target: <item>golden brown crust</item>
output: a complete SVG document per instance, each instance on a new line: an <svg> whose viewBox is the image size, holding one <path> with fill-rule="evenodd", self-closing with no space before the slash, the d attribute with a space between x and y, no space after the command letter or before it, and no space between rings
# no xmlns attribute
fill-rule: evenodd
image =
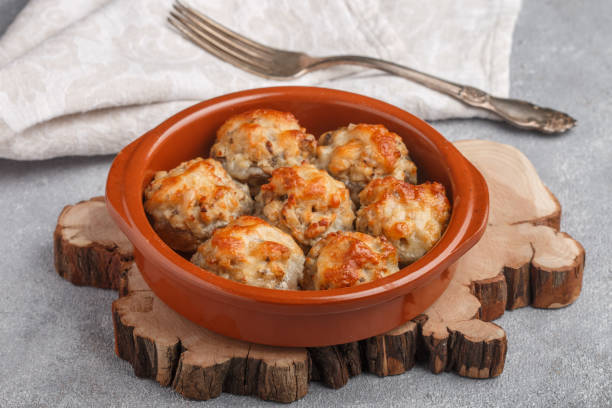
<svg viewBox="0 0 612 408"><path fill-rule="evenodd" d="M304 259L304 255L301 249L290 236L259 218L251 216L241 216L225 227L215 230L211 238L200 246L191 259L193 263L207 270L225 278L249 285L277 289L298 289L298 281L302 278Z"/></svg>
<svg viewBox="0 0 612 408"><path fill-rule="evenodd" d="M218 162L212 159L197 158L183 163L171 170L158 172L145 190L145 198L144 207L152 222L153 227L164 241L174 249L185 252L193 252L201 242L207 239L215 228L226 225L233 219L252 210L253 202L246 186L233 180Z"/></svg>
<svg viewBox="0 0 612 408"><path fill-rule="evenodd" d="M388 130L383 125L361 124L351 124L351 125L323 134L319 140L319 145L317 149L318 163L319 167L324 168L333 176L348 185L354 200L358 200L357 195L372 179L389 176L416 184L416 166L410 159L408 150L400 136Z"/></svg>
<svg viewBox="0 0 612 408"><path fill-rule="evenodd" d="M270 109L255 109L231 117L218 129L216 141L211 150L211 157L220 160L230 175L239 180L254 185L262 184L276 168L297 165L314 160L316 152L316 140L313 135L306 133L305 129L300 126L296 118L291 113L278 111Z"/></svg>
<svg viewBox="0 0 612 408"><path fill-rule="evenodd" d="M427 182L420 185L413 185L396 179L391 176L373 180L359 195L362 206L357 213L356 229L376 236L383 235L389 239L398 252L400 263L412 263L432 248L442 235L450 216L450 205L445 192L444 186L436 182Z"/></svg>
<svg viewBox="0 0 612 408"><path fill-rule="evenodd" d="M354 286L376 280L389 275L398 271L398 259L394 247L383 237L376 238L369 235L357 232L335 232L327 235L316 243L309 252L305 262L304 276L301 282L301 288L309 290L321 290Z"/></svg>
<svg viewBox="0 0 612 408"><path fill-rule="evenodd" d="M285 231L289 232L301 245L311 246L324 234L335 231L352 229L355 216L353 203L350 198L350 193L343 183L334 179L325 170L320 170L308 163L300 166L286 167L277 169L273 172L268 184L263 185L260 192L256 198L256 212L271 223Z"/></svg>

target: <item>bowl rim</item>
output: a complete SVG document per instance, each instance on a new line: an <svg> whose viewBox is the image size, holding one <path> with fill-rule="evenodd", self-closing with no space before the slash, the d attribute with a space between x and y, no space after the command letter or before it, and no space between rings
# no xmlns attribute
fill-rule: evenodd
<svg viewBox="0 0 612 408"><path fill-rule="evenodd" d="M276 308L278 312L287 312L287 307L308 305L335 304L343 309L364 307L374 299L381 301L390 300L428 282L438 276L433 272L447 269L453 261L449 259L453 254L466 251L478 241L484 232L488 215L488 191L484 179L476 169L455 147L431 126L419 118L395 106L373 98L349 92L326 88L299 86L280 86L245 90L224 95L201 102L175 114L124 148L116 157L109 172L106 191L107 206L112 217L143 257L157 264L160 269L168 271L178 280L181 286L206 291L208 295L225 302L240 301L263 303ZM423 135L443 157L451 175L450 179L453 191L453 206L446 230L436 245L417 261L384 278L354 287L315 291L269 289L251 286L220 277L191 263L166 245L153 229L146 216L142 200L142 187L145 168L159 145L184 125L217 109L243 102L289 94L306 96L314 93L321 99L368 106L379 114L396 118ZM467 182L455 183L460 174Z"/></svg>

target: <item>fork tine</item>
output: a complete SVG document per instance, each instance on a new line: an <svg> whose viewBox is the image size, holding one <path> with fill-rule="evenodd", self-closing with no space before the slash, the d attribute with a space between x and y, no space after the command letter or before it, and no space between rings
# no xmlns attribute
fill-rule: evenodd
<svg viewBox="0 0 612 408"><path fill-rule="evenodd" d="M175 19L181 22L184 26L188 27L190 31L198 36L203 41L238 60L242 61L246 64L249 64L262 70L267 71L271 69L271 61L247 55L239 50L232 47L223 41L205 31L188 17L171 12L171 16Z"/></svg>
<svg viewBox="0 0 612 408"><path fill-rule="evenodd" d="M273 54L263 52L256 48L250 46L246 46L239 41L227 36L222 32L210 27L207 23L203 22L199 17L191 12L179 3L174 5L174 10L181 16L188 20L200 30L206 33L206 37L218 43L222 43L222 48L232 48L236 53L243 54L247 54L252 57L262 60L263 63L269 62Z"/></svg>
<svg viewBox="0 0 612 408"><path fill-rule="evenodd" d="M173 15L168 18L168 22L181 32L183 35L205 50L228 63L229 63L239 68L260 76L267 77L264 70L248 61L236 57L215 46L201 37L199 33L191 27Z"/></svg>
<svg viewBox="0 0 612 408"><path fill-rule="evenodd" d="M182 10L195 18L208 27L231 41L238 42L255 49L268 54L272 54L279 51L273 48L254 41L226 27L196 10L183 4L180 0L175 0L174 8L178 10Z"/></svg>

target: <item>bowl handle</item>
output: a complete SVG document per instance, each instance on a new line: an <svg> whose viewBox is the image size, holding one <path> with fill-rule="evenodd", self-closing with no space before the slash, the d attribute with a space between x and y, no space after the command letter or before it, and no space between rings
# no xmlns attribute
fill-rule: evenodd
<svg viewBox="0 0 612 408"><path fill-rule="evenodd" d="M124 233L133 227L133 223L125 210L124 197L124 182L128 165L136 148L141 143L139 138L122 149L117 155L113 161L107 179L105 197L107 209L115 222Z"/></svg>

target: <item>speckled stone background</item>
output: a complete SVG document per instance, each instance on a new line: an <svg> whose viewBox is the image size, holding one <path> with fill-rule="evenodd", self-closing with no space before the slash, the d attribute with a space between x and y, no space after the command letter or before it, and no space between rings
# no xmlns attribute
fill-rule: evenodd
<svg viewBox="0 0 612 408"><path fill-rule="evenodd" d="M612 238L612 0L572 1L525 0L516 29L511 62L511 96L567 111L578 119L578 127L566 135L551 137L518 131L497 123L479 120L445 121L432 124L449 139L487 139L515 145L531 159L543 180L558 197L563 207L562 228L584 244L587 256L582 295L573 306L554 311L526 308L506 314L496 322L507 330L509 348L504 372L498 379L473 381L450 373L435 375L418 366L406 374L382 379L368 374L353 379L342 389L335 391L313 383L307 396L293 405L303 407L353 406L510 407L610 407L612 403L612 321L611 316ZM187 401L168 388L135 377L129 364L114 356L110 307L117 294L113 291L75 287L57 276L52 266L52 232L62 206L102 193L112 156L84 158L64 158L38 162L0 161L0 249L0 406L235 406L274 405L254 398L225 395L207 402ZM0 34L25 2L21 0L0 0Z"/></svg>

